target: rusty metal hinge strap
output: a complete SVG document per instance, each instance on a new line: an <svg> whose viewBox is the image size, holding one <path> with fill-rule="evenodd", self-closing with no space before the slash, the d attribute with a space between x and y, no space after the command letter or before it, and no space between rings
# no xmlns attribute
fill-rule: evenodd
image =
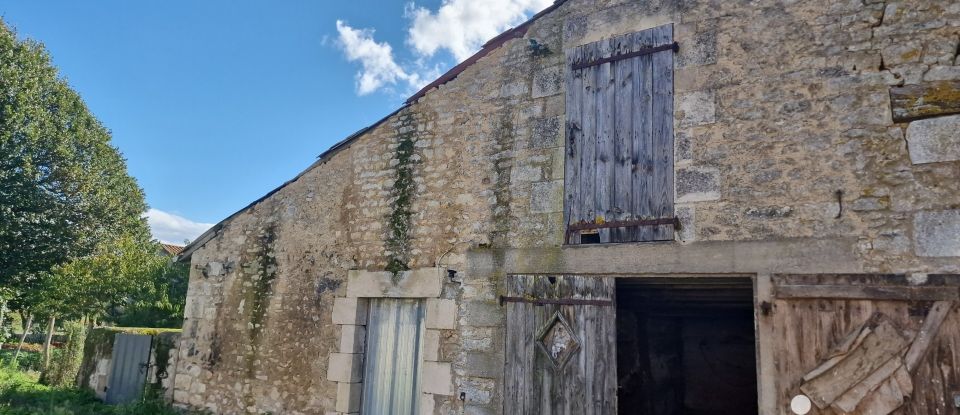
<svg viewBox="0 0 960 415"><path fill-rule="evenodd" d="M536 299L520 297L499 296L499 303L501 307L506 302L523 303L531 303L537 306L548 305L582 305L605 306L613 306L614 302L610 300L571 299Z"/></svg>
<svg viewBox="0 0 960 415"><path fill-rule="evenodd" d="M644 48L636 51L594 60L580 63L576 63L572 65L572 69L575 70L583 69L588 67L635 57L651 54L658 52L670 50L676 53L679 49L679 45L676 41L672 43L654 47Z"/></svg>
<svg viewBox="0 0 960 415"><path fill-rule="evenodd" d="M601 223L585 222L572 223L568 225L568 232L573 232L587 230L615 228L642 226L648 226L671 225L678 231L682 228L678 217L669 217L668 218L646 219L623 220L611 221Z"/></svg>

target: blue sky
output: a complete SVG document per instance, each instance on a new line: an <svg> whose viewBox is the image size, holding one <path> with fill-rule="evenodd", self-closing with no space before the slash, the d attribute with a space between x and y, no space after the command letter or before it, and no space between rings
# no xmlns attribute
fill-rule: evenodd
<svg viewBox="0 0 960 415"><path fill-rule="evenodd" d="M113 132L114 143L127 158L129 171L145 190L155 237L174 243L191 238L302 171L323 151L338 141L396 109L408 95L476 50L486 40L548 5L551 0L512 0L330 1L170 0L162 1L96 0L0 0L0 15L18 34L44 43L64 77L80 93L96 116Z"/></svg>

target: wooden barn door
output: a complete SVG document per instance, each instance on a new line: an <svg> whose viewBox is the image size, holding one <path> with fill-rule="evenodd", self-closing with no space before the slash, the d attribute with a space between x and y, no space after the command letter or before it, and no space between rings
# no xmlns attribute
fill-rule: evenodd
<svg viewBox="0 0 960 415"><path fill-rule="evenodd" d="M547 276L541 275L516 275L507 277L507 295L500 298L507 312L504 410L506 414L550 414L592 415L615 414L617 390L615 311L615 285L613 277L593 277L566 275Z"/></svg>
<svg viewBox="0 0 960 415"><path fill-rule="evenodd" d="M959 275L869 275L773 275L770 301L758 303L761 343L767 342L773 360L768 367L773 373L761 374L761 382L771 388L767 413L784 414L803 413L804 406L810 406L809 414L956 414L955 402L960 396L960 316L957 309ZM791 408L792 400L800 411Z"/></svg>

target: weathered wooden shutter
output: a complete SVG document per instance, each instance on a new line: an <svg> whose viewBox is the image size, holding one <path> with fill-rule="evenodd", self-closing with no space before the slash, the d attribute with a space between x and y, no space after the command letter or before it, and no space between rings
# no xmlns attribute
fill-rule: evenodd
<svg viewBox="0 0 960 415"><path fill-rule="evenodd" d="M675 223L673 201L674 190L673 147L673 55L676 48L671 24L577 47L567 52L566 108L565 214L567 243L581 244L581 232L599 232L599 243L672 240Z"/></svg>
<svg viewBox="0 0 960 415"><path fill-rule="evenodd" d="M614 281L613 277L555 276L520 275L508 277L507 296L501 298L507 312L504 410L505 414L616 414L617 385Z"/></svg>
<svg viewBox="0 0 960 415"><path fill-rule="evenodd" d="M758 325L761 354L768 353L766 368L761 356L761 413L791 414L790 401L802 394L812 403L811 415L840 413L884 415L889 413L914 414L956 413L954 407L960 388L960 316L957 309L960 275L930 275L920 279L899 275L776 275L772 277L772 289L768 300L763 300L764 294L759 291Z"/></svg>

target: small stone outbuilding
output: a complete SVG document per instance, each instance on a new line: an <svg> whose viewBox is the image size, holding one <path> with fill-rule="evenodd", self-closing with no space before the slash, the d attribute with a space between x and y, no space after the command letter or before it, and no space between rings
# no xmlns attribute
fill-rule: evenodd
<svg viewBox="0 0 960 415"><path fill-rule="evenodd" d="M960 397L960 122L960 3L951 0L873 1L560 0L529 21L490 40L481 50L413 96L400 109L330 148L298 176L224 220L184 249L178 258L191 263L190 285L173 390L175 403L221 414L688 414L912 414L955 413Z"/></svg>

